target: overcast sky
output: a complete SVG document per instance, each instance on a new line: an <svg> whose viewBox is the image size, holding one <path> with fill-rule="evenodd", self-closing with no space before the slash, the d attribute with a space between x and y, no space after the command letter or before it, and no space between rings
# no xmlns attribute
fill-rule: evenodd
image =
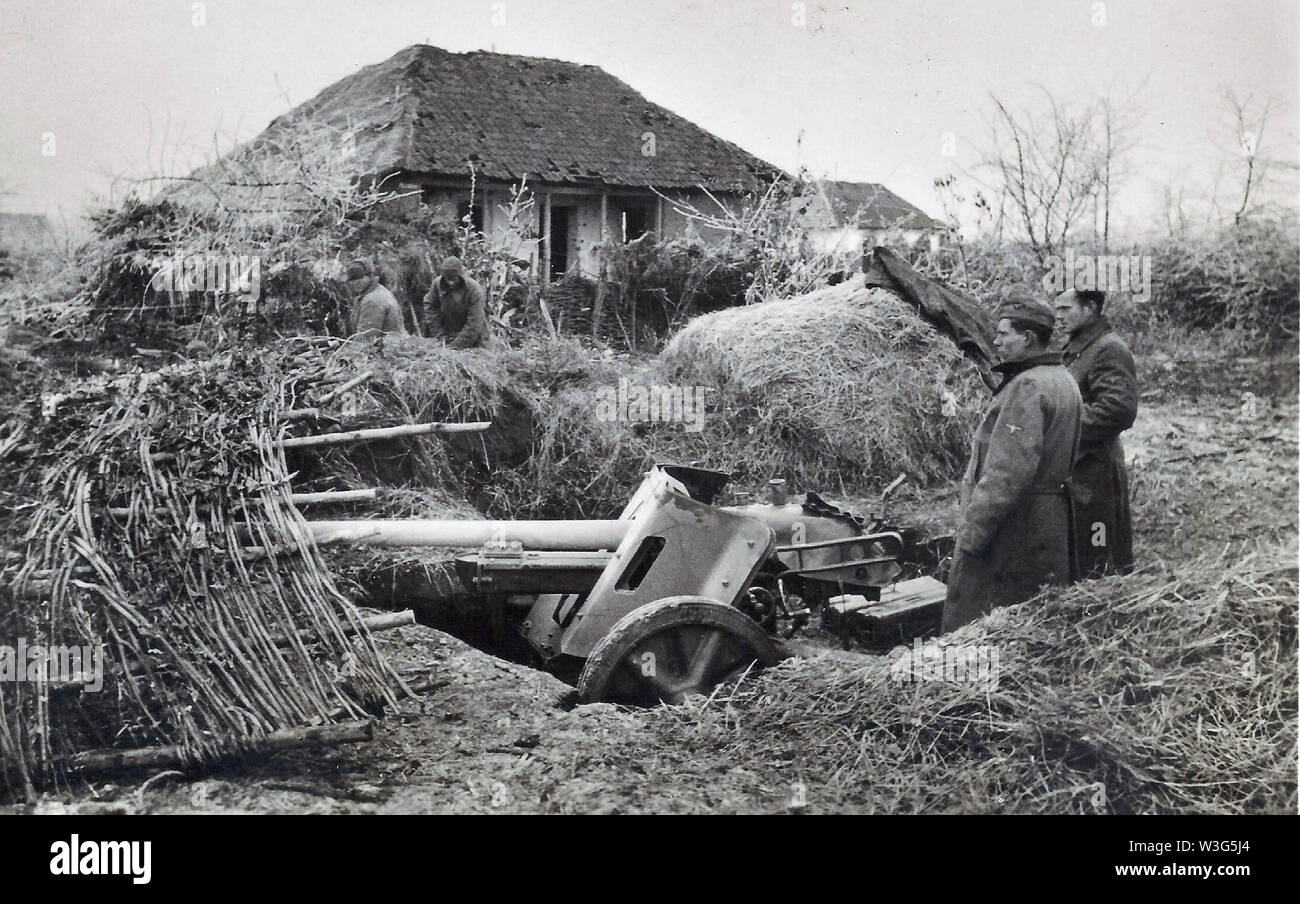
<svg viewBox="0 0 1300 904"><path fill-rule="evenodd" d="M1192 194L1208 195L1233 143L1224 125L1222 91L1274 99L1277 111L1264 140L1273 152L1296 159L1298 0L1254 0L1206 3L1195 0L915 0L842 0L832 3L761 0L551 2L547 0L373 0L369 2L273 0L39 0L0 0L0 184L10 189L0 209L73 216L111 185L110 174L184 173L201 161L219 132L224 145L256 135L276 116L344 76L415 43L551 57L601 66L649 98L774 164L842 179L881 182L931 213L941 213L932 186L935 177L976 167L990 93L1018 106L1036 100L1035 83L1074 104L1135 91L1144 117L1123 206L1131 223L1152 218L1161 183L1174 182Z"/></svg>

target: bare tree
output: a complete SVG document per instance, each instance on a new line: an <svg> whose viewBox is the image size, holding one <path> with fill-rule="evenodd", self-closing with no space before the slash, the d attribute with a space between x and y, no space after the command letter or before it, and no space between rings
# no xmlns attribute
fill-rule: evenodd
<svg viewBox="0 0 1300 904"><path fill-rule="evenodd" d="M1161 185L1163 210L1166 228L1169 236L1174 237L1180 237L1186 235L1188 228L1188 217L1185 207L1186 188L1181 184L1176 187L1167 181Z"/></svg>
<svg viewBox="0 0 1300 904"><path fill-rule="evenodd" d="M1134 146L1132 134L1140 119L1133 94L1118 102L1107 96L1098 102L1097 116L1100 133L1097 194L1095 204L1104 254L1109 251L1109 243L1112 193L1128 174L1125 164L1127 156Z"/></svg>
<svg viewBox="0 0 1300 904"><path fill-rule="evenodd" d="M1253 94L1241 99L1229 88L1225 93L1225 101L1231 117L1231 123L1244 164L1240 201L1233 215L1233 224L1240 225L1248 212L1253 192L1257 194L1260 186L1265 180L1273 161L1261 155L1261 149L1273 102L1272 98L1265 99L1261 105L1254 101Z"/></svg>
<svg viewBox="0 0 1300 904"><path fill-rule="evenodd" d="M1131 146L1128 136L1133 120L1128 103L1120 105L1105 100L1082 107L1065 106L1040 86L1046 105L1045 111L1014 110L994 96L992 115L988 118L989 142L981 164L994 175L991 187L998 204L1041 262L1060 251L1089 208L1101 211L1103 240L1108 239L1111 193L1118 181L1121 158Z"/></svg>

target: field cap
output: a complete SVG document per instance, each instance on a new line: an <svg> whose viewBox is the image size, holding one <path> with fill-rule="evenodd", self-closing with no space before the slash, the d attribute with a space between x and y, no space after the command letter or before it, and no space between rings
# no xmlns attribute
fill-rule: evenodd
<svg viewBox="0 0 1300 904"><path fill-rule="evenodd" d="M369 277L374 275L374 270L371 264L367 260L358 259L350 262L345 273L348 280L356 279L364 277Z"/></svg>
<svg viewBox="0 0 1300 904"><path fill-rule="evenodd" d="M1018 297L1009 299L1000 306L997 313L999 320L1003 318L1030 323L1050 330L1054 328L1056 320L1053 310L1043 303L1028 297Z"/></svg>

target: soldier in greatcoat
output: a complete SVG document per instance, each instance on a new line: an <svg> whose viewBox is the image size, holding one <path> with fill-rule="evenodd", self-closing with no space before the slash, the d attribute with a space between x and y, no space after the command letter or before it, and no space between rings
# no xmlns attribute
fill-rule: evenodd
<svg viewBox="0 0 1300 904"><path fill-rule="evenodd" d="M1063 362L1080 387L1084 407L1079 451L1071 482L1074 504L1077 553L1082 578L1109 573L1129 574L1133 567L1132 528L1128 481L1120 434L1134 424L1139 401L1139 388L1134 359L1127 345L1101 313L1106 294L1095 291L1067 291L1056 298L1054 308L1059 327L1068 338L1063 350Z"/></svg>
<svg viewBox="0 0 1300 904"><path fill-rule="evenodd" d="M961 491L961 518L941 626L945 633L990 612L993 608L1021 602L1033 596L1043 584L1067 583L1071 577L1070 505L1066 486L1078 446L1082 405L1078 385L1062 365L1061 353L1050 349L1055 315L1049 307L1032 299L1018 299L1000 309L995 342L1001 361L993 370L1002 380L975 438Z"/></svg>

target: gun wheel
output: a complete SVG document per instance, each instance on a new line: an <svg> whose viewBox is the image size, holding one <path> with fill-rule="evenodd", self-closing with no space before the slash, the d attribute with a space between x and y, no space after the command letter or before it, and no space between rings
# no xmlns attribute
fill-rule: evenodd
<svg viewBox="0 0 1300 904"><path fill-rule="evenodd" d="M703 597L681 596L662 599L633 611L621 618L597 645L586 662L577 687L583 702L607 702L643 706L681 702L690 694L707 694L719 685L737 678L747 671L773 665L782 658L781 649L757 623L733 607Z"/></svg>

